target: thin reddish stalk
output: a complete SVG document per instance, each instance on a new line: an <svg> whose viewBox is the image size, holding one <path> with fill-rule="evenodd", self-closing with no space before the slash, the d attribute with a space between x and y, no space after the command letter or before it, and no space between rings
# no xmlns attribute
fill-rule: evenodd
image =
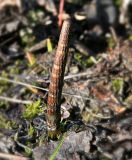
<svg viewBox="0 0 132 160"><path fill-rule="evenodd" d="M64 8L64 0L60 0L59 9L58 22L58 26L61 28L63 20L63 16Z"/></svg>

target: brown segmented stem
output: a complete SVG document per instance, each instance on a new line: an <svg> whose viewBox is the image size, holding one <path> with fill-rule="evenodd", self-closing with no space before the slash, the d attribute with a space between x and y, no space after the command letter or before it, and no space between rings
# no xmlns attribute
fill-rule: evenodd
<svg viewBox="0 0 132 160"><path fill-rule="evenodd" d="M48 104L47 115L47 120L48 130L52 131L56 131L59 127L59 125L61 118L60 106L61 104L61 97L63 84L65 68L66 63L67 59L68 50L69 46L69 42L70 24L71 26L70 20L66 20L63 22L62 29L60 35L60 36L56 53L52 70L50 86L49 84Z"/></svg>

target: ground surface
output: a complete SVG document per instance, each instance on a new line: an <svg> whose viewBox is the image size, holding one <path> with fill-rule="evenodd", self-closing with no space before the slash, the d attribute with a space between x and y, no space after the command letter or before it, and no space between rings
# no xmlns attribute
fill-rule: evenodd
<svg viewBox="0 0 132 160"><path fill-rule="evenodd" d="M63 133L54 140L48 138L47 134L46 115L48 87L50 80L50 75L59 36L60 30L58 26L58 19L59 1L48 1L40 0L37 2L28 2L24 0L22 4L18 1L11 1L0 1L0 99L0 159L36 159L34 160L54 159L59 160L66 159L70 160L74 159L79 160L108 160L112 159L117 160L128 160L132 159L132 69L132 47L131 13L131 3L123 10L124 1L104 1L107 3L92 1L77 1L67 0L65 3L63 17L70 16L72 23L69 52L65 75L65 80L62 97L62 118L61 122ZM124 17L121 21L120 16Z"/></svg>

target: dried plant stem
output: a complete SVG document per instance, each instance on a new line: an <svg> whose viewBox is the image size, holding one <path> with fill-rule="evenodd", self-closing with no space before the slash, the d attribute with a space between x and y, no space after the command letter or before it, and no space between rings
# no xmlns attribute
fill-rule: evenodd
<svg viewBox="0 0 132 160"><path fill-rule="evenodd" d="M65 0L60 0L59 9L58 22L59 27L61 28L63 19L64 6Z"/></svg>
<svg viewBox="0 0 132 160"><path fill-rule="evenodd" d="M0 82L2 80L12 83L19 85L26 86L24 87L30 88L30 91L32 87L33 88L48 92L49 90L48 89L36 86L22 82L11 79L3 78L5 77L0 77ZM90 98L79 95L69 93L63 92L62 93L63 95L67 96L76 97L74 98L84 99L88 100L92 98Z"/></svg>
<svg viewBox="0 0 132 160"><path fill-rule="evenodd" d="M29 158L16 155L9 154L5 153L1 153L0 151L0 159L13 160L29 160Z"/></svg>
<svg viewBox="0 0 132 160"><path fill-rule="evenodd" d="M32 104L33 102L34 101L29 101L17 99L8 97L0 96L0 100L2 100L14 103L28 104Z"/></svg>
<svg viewBox="0 0 132 160"><path fill-rule="evenodd" d="M45 91L48 91L48 89L36 86L26 83L15 80L2 77L0 77L0 81L4 80L5 81L16 84L24 86L28 88L34 88Z"/></svg>
<svg viewBox="0 0 132 160"><path fill-rule="evenodd" d="M56 53L54 61L54 64L52 69L51 80L49 88L48 101L47 118L48 131L50 132L51 131L52 133L57 131L58 130L61 118L60 108L61 102L61 97L63 84L65 68L67 58L68 50L69 37L70 27L70 20L65 20L63 24L60 36Z"/></svg>

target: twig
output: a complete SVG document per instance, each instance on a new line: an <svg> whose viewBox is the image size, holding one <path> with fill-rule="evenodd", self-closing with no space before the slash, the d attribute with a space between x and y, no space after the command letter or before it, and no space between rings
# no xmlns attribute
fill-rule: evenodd
<svg viewBox="0 0 132 160"><path fill-rule="evenodd" d="M27 87L31 87L39 89L44 91L48 91L48 89L40 87L39 87L29 84L22 82L10 79L4 78L5 77L0 77L0 80L2 80L12 83L20 85Z"/></svg>
<svg viewBox="0 0 132 160"><path fill-rule="evenodd" d="M24 157L16 155L9 154L5 153L0 153L0 159L3 158L1 159L12 160L29 160L29 158Z"/></svg>
<svg viewBox="0 0 132 160"><path fill-rule="evenodd" d="M92 69L90 72L90 70L88 71L76 74L65 76L64 79L65 80L74 78L86 76L90 76L90 78L92 74L93 75Z"/></svg>
<svg viewBox="0 0 132 160"><path fill-rule="evenodd" d="M90 100L92 98L82 96L80 95L73 94L64 92L62 92L63 95L68 96L69 96L80 99Z"/></svg>
<svg viewBox="0 0 132 160"><path fill-rule="evenodd" d="M5 45L17 37L16 33L15 35L5 40L4 42L0 43L0 47L4 46Z"/></svg>
<svg viewBox="0 0 132 160"><path fill-rule="evenodd" d="M29 88L30 87L36 88L40 90L44 90L44 91L48 92L49 90L45 88L39 87L29 84L27 84L23 82L13 80L2 77L0 77L0 80L4 80L8 82L13 83L24 86ZM73 94L65 92L63 92L61 93L65 96L69 96L74 97L79 99L90 100L95 100L94 98L91 98L80 95L77 95L73 93ZM101 103L109 103L102 100L98 100L96 99L96 101L98 101L99 103L103 102ZM115 104L118 106L118 104L114 103ZM115 79L114 77L113 79Z"/></svg>
<svg viewBox="0 0 132 160"><path fill-rule="evenodd" d="M49 90L45 88L39 87L29 84L22 82L9 79L2 77L0 77L0 80L2 80L12 83L24 86L29 88L30 87L35 88L48 92ZM91 98L81 96L79 95L69 93L63 92L61 93L66 96L71 96L76 98L89 100Z"/></svg>
<svg viewBox="0 0 132 160"><path fill-rule="evenodd" d="M33 101L29 101L23 100L12 98L1 96L0 95L0 100L8 101L11 102L16 103L29 104L33 103Z"/></svg>
<svg viewBox="0 0 132 160"><path fill-rule="evenodd" d="M119 42L117 36L117 35L114 28L113 27L109 27L111 34L113 39L117 46L118 44L119 46Z"/></svg>
<svg viewBox="0 0 132 160"><path fill-rule="evenodd" d="M31 47L27 49L27 51L32 52L34 52L45 47L46 47L47 41L47 39L45 39L43 40Z"/></svg>

